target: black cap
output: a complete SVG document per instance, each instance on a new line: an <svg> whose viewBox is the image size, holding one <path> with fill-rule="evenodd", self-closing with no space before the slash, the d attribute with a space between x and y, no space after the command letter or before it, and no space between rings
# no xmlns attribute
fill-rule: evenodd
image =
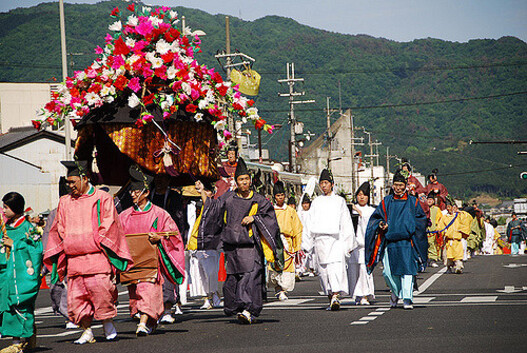
<svg viewBox="0 0 527 353"><path fill-rule="evenodd" d="M355 194L355 198L361 190L363 193L363 194L369 198L370 198L370 192L371 192L370 188L370 184L369 182L365 182L360 185L360 186L357 190Z"/></svg>
<svg viewBox="0 0 527 353"><path fill-rule="evenodd" d="M61 161L61 162L67 169L66 177L75 176L87 176L88 168L88 162L84 160L77 160L73 161Z"/></svg>
<svg viewBox="0 0 527 353"><path fill-rule="evenodd" d="M290 196L287 202L288 205L296 205L296 200L294 196Z"/></svg>
<svg viewBox="0 0 527 353"><path fill-rule="evenodd" d="M394 184L396 182L402 182L406 184L407 182L407 178L399 171L397 171L394 175L393 180Z"/></svg>
<svg viewBox="0 0 527 353"><path fill-rule="evenodd" d="M237 153L238 153L238 148L236 144L230 143L227 149L227 151L233 151Z"/></svg>
<svg viewBox="0 0 527 353"><path fill-rule="evenodd" d="M319 182L326 180L333 184L334 183L333 178L331 171L325 168L326 169L323 169L320 175Z"/></svg>
<svg viewBox="0 0 527 353"><path fill-rule="evenodd" d="M282 181L278 181L274 184L273 189L273 195L281 194L285 194L285 189L284 185Z"/></svg>
<svg viewBox="0 0 527 353"><path fill-rule="evenodd" d="M432 190L428 193L427 198L430 198L435 199L435 197L439 194Z"/></svg>
<svg viewBox="0 0 527 353"><path fill-rule="evenodd" d="M302 203L307 203L311 204L311 200L307 194L304 194L302 198Z"/></svg>
<svg viewBox="0 0 527 353"><path fill-rule="evenodd" d="M151 184L154 178L151 176L146 174L141 170L139 166L135 165L131 165L129 169L129 173L131 178L130 186L130 190L151 190Z"/></svg>
<svg viewBox="0 0 527 353"><path fill-rule="evenodd" d="M437 177L438 169L436 168L434 169L433 169L429 175L428 174L427 179L430 179L433 175L433 177Z"/></svg>
<svg viewBox="0 0 527 353"><path fill-rule="evenodd" d="M246 164L244 160L240 157L238 160L237 165L235 172L235 181L239 176L244 175L249 175L250 177L250 174Z"/></svg>
<svg viewBox="0 0 527 353"><path fill-rule="evenodd" d="M214 188L211 182L207 180L203 180L205 181L202 181L203 186L205 190L212 192L214 191Z"/></svg>

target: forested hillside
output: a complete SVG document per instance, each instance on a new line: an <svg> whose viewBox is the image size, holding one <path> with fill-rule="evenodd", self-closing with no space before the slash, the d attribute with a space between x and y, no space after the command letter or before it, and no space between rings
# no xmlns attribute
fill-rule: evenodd
<svg viewBox="0 0 527 353"><path fill-rule="evenodd" d="M278 93L287 91L276 80L285 77L286 62L295 62L297 76L307 80L297 88L306 92L305 99L315 99L317 103L298 107L297 116L310 131L320 134L324 130L326 122L324 110L327 96L332 97L332 108L338 108L338 85L340 81L343 109L352 108L356 125L365 127L384 145L380 148L382 161L386 145L390 147L390 154L407 157L424 175L434 168L439 168L440 179L456 197L468 197L483 191L503 197L527 196L527 183L519 180L519 173L527 168L527 157L516 155L519 150L527 150L527 145L469 145L469 141L516 139L527 141L527 43L513 37L504 37L498 40L473 40L466 43L451 42L427 38L403 43L362 35L345 35L312 28L283 17L269 16L250 22L231 17L231 46L257 59L253 67L262 74L260 95L254 99L261 113L270 123L286 124L288 107L286 99L278 97ZM61 77L58 3L54 2L0 14L0 81L21 82L46 81ZM110 10L118 5L126 15L126 2L110 1L92 5L65 4L68 58L74 70L84 69L95 57L93 49L103 43L108 27L114 20L109 17ZM181 16L186 16L187 26L207 32L202 39L202 51L197 60L210 66L220 66L212 56L225 46L224 16L186 8L175 8ZM285 127L263 141L274 155L286 160L288 134ZM331 116L337 120L338 112Z"/></svg>

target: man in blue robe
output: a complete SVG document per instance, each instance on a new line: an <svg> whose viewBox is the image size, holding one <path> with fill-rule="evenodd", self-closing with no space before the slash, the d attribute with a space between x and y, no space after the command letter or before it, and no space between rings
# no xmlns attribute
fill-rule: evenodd
<svg viewBox="0 0 527 353"><path fill-rule="evenodd" d="M392 186L394 194L385 197L370 218L366 232L365 241L365 254L368 272L371 273L378 262L383 261L383 275L391 292L390 304L392 308L396 308L399 299L403 299L404 309L413 309L413 284L418 271L424 271L427 263L427 257L428 243L426 234L427 218L417 198L407 193L406 188L407 180L399 171L394 177Z"/></svg>

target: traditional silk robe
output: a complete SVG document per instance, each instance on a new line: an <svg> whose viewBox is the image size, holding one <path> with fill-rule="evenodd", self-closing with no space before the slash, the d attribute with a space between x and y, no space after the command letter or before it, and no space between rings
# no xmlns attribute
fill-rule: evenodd
<svg viewBox="0 0 527 353"><path fill-rule="evenodd" d="M275 268L281 270L283 266L283 246L280 236L280 231L272 204L261 195L251 191L249 198L242 198L234 191L229 191L218 199L206 199L200 226L205 234L212 234L219 235L223 244L223 248L225 255L227 278L223 287L225 314L232 315L247 309L253 316L258 316L263 306L264 255L268 262L275 262ZM254 222L248 226L244 226L240 223L248 214L254 218Z"/></svg>
<svg viewBox="0 0 527 353"><path fill-rule="evenodd" d="M196 263L196 271L192 271L190 287L192 293L199 293L202 297L218 291L218 277L220 256L221 240L219 235L205 233L204 228L200 226L203 214L203 208L202 206L192 228L187 246L187 250L191 251L191 261L196 260L190 264Z"/></svg>
<svg viewBox="0 0 527 353"><path fill-rule="evenodd" d="M523 230L521 221L518 219L514 220L512 220L508 223L506 232L508 240L511 243L520 243L522 240L522 236Z"/></svg>
<svg viewBox="0 0 527 353"><path fill-rule="evenodd" d="M447 254L447 259L454 261L461 260L463 259L464 251L463 246L461 241L463 237L467 237L470 232L470 226L473 218L466 212L458 212L455 214L444 214L438 224L437 228L443 232L446 244L445 246Z"/></svg>
<svg viewBox="0 0 527 353"><path fill-rule="evenodd" d="M420 182L417 178L412 175L411 174L408 178L407 185L407 189L408 191L411 195L416 196L422 193L426 193L426 189Z"/></svg>
<svg viewBox="0 0 527 353"><path fill-rule="evenodd" d="M416 275L418 271L424 271L427 263L428 242L426 234L427 218L419 203L417 198L406 193L403 197L399 198L393 195L386 196L372 215L368 224L365 240L365 255L369 274L373 271L375 266L384 256L388 256L392 275L398 276L409 275ZM379 225L381 221L389 225L386 232L380 230Z"/></svg>
<svg viewBox="0 0 527 353"><path fill-rule="evenodd" d="M440 220L443 215L439 207L433 205L429 209L430 218L429 216L430 224L427 229L428 243L428 258L435 261L440 260L442 247L443 243L442 234L438 231L437 227Z"/></svg>
<svg viewBox="0 0 527 353"><path fill-rule="evenodd" d="M374 295L374 287L373 276L367 272L365 261L365 235L370 217L374 213L375 208L368 205L362 206L357 204L356 207L361 211L361 215L359 216L356 231L356 239L357 247L351 253L348 259L347 267L349 290L350 297L370 297L371 300Z"/></svg>
<svg viewBox="0 0 527 353"><path fill-rule="evenodd" d="M280 230L282 240L284 247L284 255L285 263L282 273L277 273L270 265L269 280L270 285L280 286L285 291L291 291L294 289L295 281L295 255L301 248L303 226L295 210L284 203L283 207L274 206L274 209Z"/></svg>
<svg viewBox="0 0 527 353"><path fill-rule="evenodd" d="M344 199L332 192L330 195L322 195L315 198L311 205L308 226L309 235L313 242L314 254L316 257L321 286L325 294L338 293L347 293L349 289L346 268L346 257L357 245L355 239L355 234L351 217L349 210Z"/></svg>
<svg viewBox="0 0 527 353"><path fill-rule="evenodd" d="M31 337L34 333L34 314L35 304L41 281L42 253L43 249L39 237L32 234L35 227L22 216L11 225L6 225L7 236L13 240L13 244L9 259L4 247L0 252L0 332L1 336L22 337Z"/></svg>
<svg viewBox="0 0 527 353"><path fill-rule="evenodd" d="M442 184L437 182L433 183L431 183L426 186L426 194L428 194L432 191L439 194L439 196L441 201L439 205L438 206L441 210L445 210L446 208L446 197L448 194L447 188Z"/></svg>
<svg viewBox="0 0 527 353"><path fill-rule="evenodd" d="M488 222L484 222L485 230L485 237L482 248L482 252L487 255L493 255L494 251L494 246L495 240L494 242L495 231L494 227Z"/></svg>
<svg viewBox="0 0 527 353"><path fill-rule="evenodd" d="M105 192L90 186L89 192L78 197L67 195L60 198L56 216L50 231L46 250L44 256L44 263L52 273L52 282L61 281L68 276L68 313L71 321L78 324L85 317L94 317L97 321L111 318L116 315L115 301L117 293L111 278L119 271L124 271L132 265L132 260L121 225L119 221L112 196Z"/></svg>
<svg viewBox="0 0 527 353"><path fill-rule="evenodd" d="M119 219L123 227L124 234L157 233L167 233L157 245L158 249L159 268L155 280L138 281L138 283L133 283L128 286L130 301L130 310L132 317L138 312L145 313L156 320L162 315L164 308L163 304L162 287L163 278L162 274L173 283L182 283L185 271L184 262L184 248L182 239L176 224L167 211L149 202L142 211L136 206L131 207L124 211L119 215Z"/></svg>

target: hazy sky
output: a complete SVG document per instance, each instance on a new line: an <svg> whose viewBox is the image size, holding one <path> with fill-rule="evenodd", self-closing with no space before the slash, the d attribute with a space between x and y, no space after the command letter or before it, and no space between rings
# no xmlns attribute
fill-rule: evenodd
<svg viewBox="0 0 527 353"><path fill-rule="evenodd" d="M252 20L268 15L277 15L292 18L301 23L314 27L347 34L366 34L376 37L382 37L399 41L410 41L414 39L430 37L453 41L465 42L471 39L488 38L496 39L508 35L515 36L527 42L527 0L521 0L243 0L201 0L197 1L181 0L145 0L144 3L197 8L213 14L227 14L247 20ZM5 12L16 7L28 7L46 1L36 0L0 0L0 12ZM102 0L64 0L69 3L96 3Z"/></svg>

